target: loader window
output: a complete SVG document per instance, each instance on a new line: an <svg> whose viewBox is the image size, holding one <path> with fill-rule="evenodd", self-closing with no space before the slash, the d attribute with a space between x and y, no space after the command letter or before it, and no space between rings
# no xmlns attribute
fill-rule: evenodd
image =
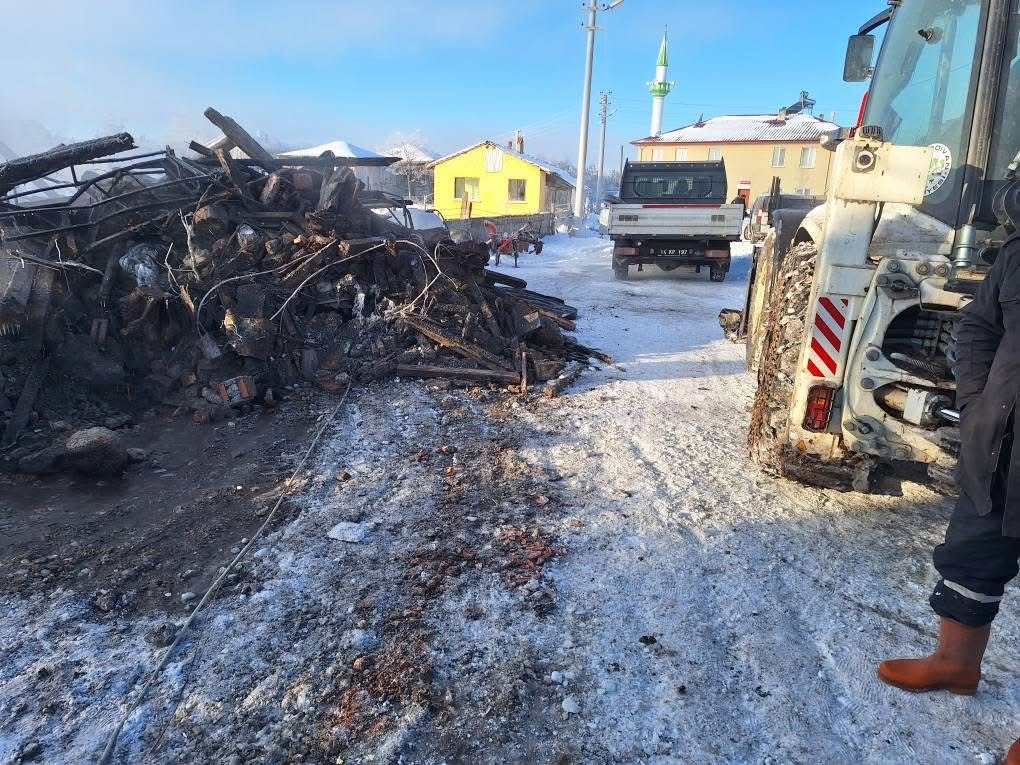
<svg viewBox="0 0 1020 765"><path fill-rule="evenodd" d="M1016 0L1011 18L1005 53L1005 70L1001 85L997 115L995 122L996 129L993 133L992 151L989 178L993 180L1004 180L1007 167L1020 149L1020 6L1020 0Z"/></svg>
<svg viewBox="0 0 1020 765"><path fill-rule="evenodd" d="M981 0L930 0L926 2L906 2L897 8L885 37L870 95L865 123L882 127L886 139L900 145L926 146L941 144L940 154L950 165L948 176L930 192L922 206L930 213L946 222L955 223L968 147L968 131L977 76L976 65L983 12Z"/></svg>

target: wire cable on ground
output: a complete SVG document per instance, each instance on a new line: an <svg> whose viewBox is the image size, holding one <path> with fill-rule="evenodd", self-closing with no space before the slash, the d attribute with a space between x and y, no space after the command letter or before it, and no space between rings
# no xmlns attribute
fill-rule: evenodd
<svg viewBox="0 0 1020 765"><path fill-rule="evenodd" d="M338 404L326 418L312 439L306 451L292 474L285 483L278 500L262 524L247 543L235 556L207 590L179 631L173 642L167 649L163 657L151 673L134 700L129 703L127 708L109 737L107 744L97 764L104 765L110 761L123 726L144 700L198 615L215 594L231 571L251 550L272 521L284 501L295 487L297 478L326 429L332 422L343 406L350 391L351 386L349 382Z"/></svg>

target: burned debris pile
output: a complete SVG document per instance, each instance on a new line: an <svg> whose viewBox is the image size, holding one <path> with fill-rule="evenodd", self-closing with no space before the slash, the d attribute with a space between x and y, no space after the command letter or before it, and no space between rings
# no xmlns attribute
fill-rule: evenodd
<svg viewBox="0 0 1020 765"><path fill-rule="evenodd" d="M12 457L45 445L31 440L44 420L65 420L72 425L93 425L143 407L164 404L203 423L255 406L273 406L301 380L332 390L384 378L438 377L469 384L529 385L561 379L597 353L564 334L574 329L575 311L558 299L527 291L525 282L486 269L489 254L483 244L454 244L445 228L419 229L405 201L366 191L350 167L394 160L334 157L274 157L233 120L209 108L205 114L225 135L211 147L192 142L190 159L171 150L137 153L127 133L60 147L0 165L0 459L10 469Z"/></svg>

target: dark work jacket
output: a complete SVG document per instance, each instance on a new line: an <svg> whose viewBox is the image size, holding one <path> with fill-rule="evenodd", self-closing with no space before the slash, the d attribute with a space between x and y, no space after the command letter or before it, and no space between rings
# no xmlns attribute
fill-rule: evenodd
<svg viewBox="0 0 1020 765"><path fill-rule="evenodd" d="M958 476L961 491L972 500L981 516L993 511L993 487L1008 428L1013 427L1013 442L1020 445L1019 418L1013 417L1020 388L1020 236L1013 236L1002 248L992 269L980 286L974 300L963 309L957 337L957 404L961 411L961 448ZM1001 466L1006 475L1003 535L1020 538L1020 446L1007 450L1008 463Z"/></svg>

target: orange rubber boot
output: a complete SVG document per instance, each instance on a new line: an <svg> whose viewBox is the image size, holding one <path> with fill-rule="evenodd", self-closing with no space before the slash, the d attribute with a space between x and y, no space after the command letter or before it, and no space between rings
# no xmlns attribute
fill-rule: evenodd
<svg viewBox="0 0 1020 765"><path fill-rule="evenodd" d="M878 666L878 676L884 683L912 692L925 692L939 690L947 690L958 695L974 695L981 676L981 664L990 634L990 625L971 627L943 617L940 622L940 632L937 647L930 656L920 659L896 659L883 662Z"/></svg>
<svg viewBox="0 0 1020 765"><path fill-rule="evenodd" d="M1020 765L1020 738L1010 748L1005 761L1004 765Z"/></svg>

